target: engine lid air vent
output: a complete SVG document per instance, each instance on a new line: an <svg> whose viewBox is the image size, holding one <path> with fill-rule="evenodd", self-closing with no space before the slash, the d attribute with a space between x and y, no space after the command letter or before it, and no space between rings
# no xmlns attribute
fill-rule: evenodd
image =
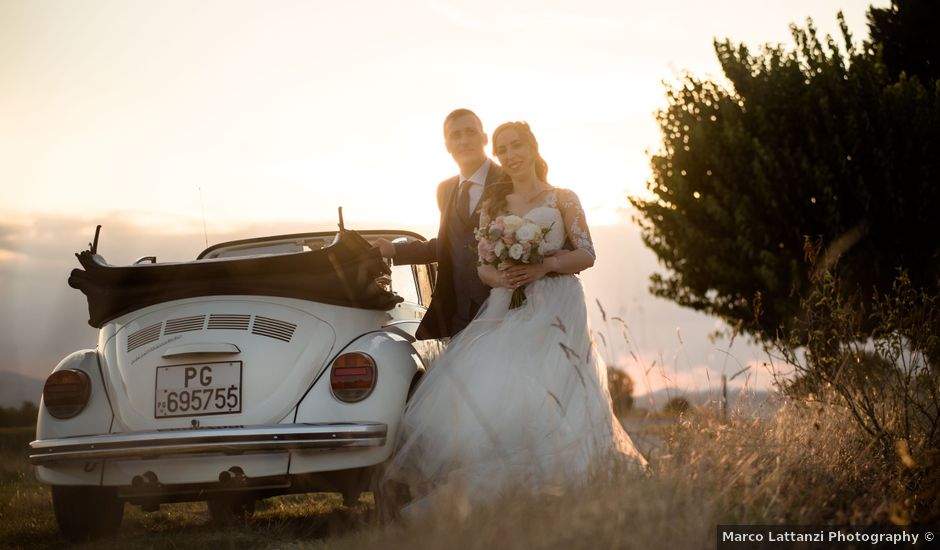
<svg viewBox="0 0 940 550"><path fill-rule="evenodd" d="M127 353L149 343L157 341L160 336L162 323L157 323L141 329L129 335L127 341Z"/></svg>
<svg viewBox="0 0 940 550"><path fill-rule="evenodd" d="M251 315L241 314L210 314L208 322L208 330L218 329L231 330L248 330Z"/></svg>
<svg viewBox="0 0 940 550"><path fill-rule="evenodd" d="M205 315L198 315L168 320L165 325L164 331L164 335L186 332L202 330L204 326L206 317Z"/></svg>
<svg viewBox="0 0 940 550"><path fill-rule="evenodd" d="M264 336L287 342L290 342L293 334L296 329L296 325L291 323L261 316L256 316L252 329L252 334Z"/></svg>

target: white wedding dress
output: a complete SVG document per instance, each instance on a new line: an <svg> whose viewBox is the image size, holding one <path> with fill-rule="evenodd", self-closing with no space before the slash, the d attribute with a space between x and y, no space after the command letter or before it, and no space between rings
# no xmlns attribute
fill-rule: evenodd
<svg viewBox="0 0 940 550"><path fill-rule="evenodd" d="M477 317L449 343L416 390L405 411L399 433L397 449L386 469L386 480L406 484L416 499L452 498L454 491L471 503L483 503L507 491L554 492L584 483L595 473L609 470L617 462L641 472L647 465L612 412L605 365L590 336L585 300L580 280L573 274L540 278L525 289L526 301L519 308L509 309L511 289L494 288ZM566 230L559 202L570 196L583 221L579 203L574 193L552 190L545 204L529 211L524 217L549 230L545 237L547 250L558 250L564 245ZM567 227L572 242L593 251L584 222Z"/></svg>

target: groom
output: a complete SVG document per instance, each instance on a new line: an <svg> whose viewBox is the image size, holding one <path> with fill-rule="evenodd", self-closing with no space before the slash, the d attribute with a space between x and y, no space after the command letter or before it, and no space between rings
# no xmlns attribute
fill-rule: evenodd
<svg viewBox="0 0 940 550"><path fill-rule="evenodd" d="M437 278L430 305L416 332L417 339L430 339L452 336L467 326L489 294L489 288L482 283L477 274L476 240L473 231L479 224L479 201L485 187L505 177L501 167L487 156L485 150L488 140L481 121L473 111L458 108L446 116L443 127L445 146L458 166L459 174L443 181L437 186L437 200L441 215L438 236L430 240L396 244L383 239L377 239L374 244L384 257L393 259L396 265L438 262Z"/></svg>

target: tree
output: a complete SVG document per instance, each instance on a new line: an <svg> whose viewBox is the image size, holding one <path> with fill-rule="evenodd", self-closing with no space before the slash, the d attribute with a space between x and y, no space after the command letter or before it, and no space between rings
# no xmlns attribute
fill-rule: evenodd
<svg viewBox="0 0 940 550"><path fill-rule="evenodd" d="M688 413L692 408L691 404L688 399L682 396L674 396L667 401L663 406L662 411L663 414L676 416Z"/></svg>
<svg viewBox="0 0 940 550"><path fill-rule="evenodd" d="M634 384L632 378L625 372L615 367L608 367L607 371L608 375L608 386L614 411L617 416L622 416L632 409L634 405L633 390L634 392Z"/></svg>
<svg viewBox="0 0 940 550"><path fill-rule="evenodd" d="M35 425L38 415L38 409L36 405L29 401L23 401L19 408L13 407L0 407L0 427L18 427Z"/></svg>
<svg viewBox="0 0 940 550"><path fill-rule="evenodd" d="M940 268L940 243L935 218L940 202L940 87L927 88L917 79L891 76L872 48L856 48L840 13L843 48L830 37L820 41L811 20L805 28L790 26L796 47L768 46L752 55L744 45L715 41L715 51L731 87L686 75L679 85L667 87L667 106L657 114L663 141L662 151L652 156L651 199L631 198L644 241L657 255L669 273L652 276L652 293L714 315L755 335L771 337L790 328L800 312L800 296L807 295L813 270L831 269L841 278L843 290L871 296L873 289L889 290L900 266L907 270L915 286L933 285ZM805 253L811 244L823 245L816 267L808 264Z"/></svg>
<svg viewBox="0 0 940 550"><path fill-rule="evenodd" d="M940 3L935 0L892 0L891 6L884 8L869 8L868 21L872 45L880 51L882 61L891 75L897 78L902 72L909 76L916 76L926 85L940 77L940 41L936 32L940 25Z"/></svg>

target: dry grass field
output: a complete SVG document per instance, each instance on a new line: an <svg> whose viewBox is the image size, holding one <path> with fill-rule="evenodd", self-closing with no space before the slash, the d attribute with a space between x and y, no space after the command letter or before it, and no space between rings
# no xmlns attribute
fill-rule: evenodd
<svg viewBox="0 0 940 550"><path fill-rule="evenodd" d="M117 536L86 543L78 548L450 548L714 548L716 524L722 523L800 523L871 524L904 520L904 502L888 489L892 478L841 408L818 403L789 401L775 404L772 411L732 413L725 422L707 411L693 411L674 419L631 417L628 425L650 427L645 440L658 442L651 452L652 475L643 479L621 474L599 479L577 491L561 495L506 495L485 509L468 510L460 505L401 523L381 525L375 520L370 496L364 496L356 506L344 507L339 495L296 495L265 500L245 526L219 527L210 523L205 503L164 505L159 512L146 513L127 505L123 526ZM12 548L42 548L66 545L66 541L58 534L47 489L35 481L22 453L32 434L31 429L6 429L0 432L0 546Z"/></svg>

